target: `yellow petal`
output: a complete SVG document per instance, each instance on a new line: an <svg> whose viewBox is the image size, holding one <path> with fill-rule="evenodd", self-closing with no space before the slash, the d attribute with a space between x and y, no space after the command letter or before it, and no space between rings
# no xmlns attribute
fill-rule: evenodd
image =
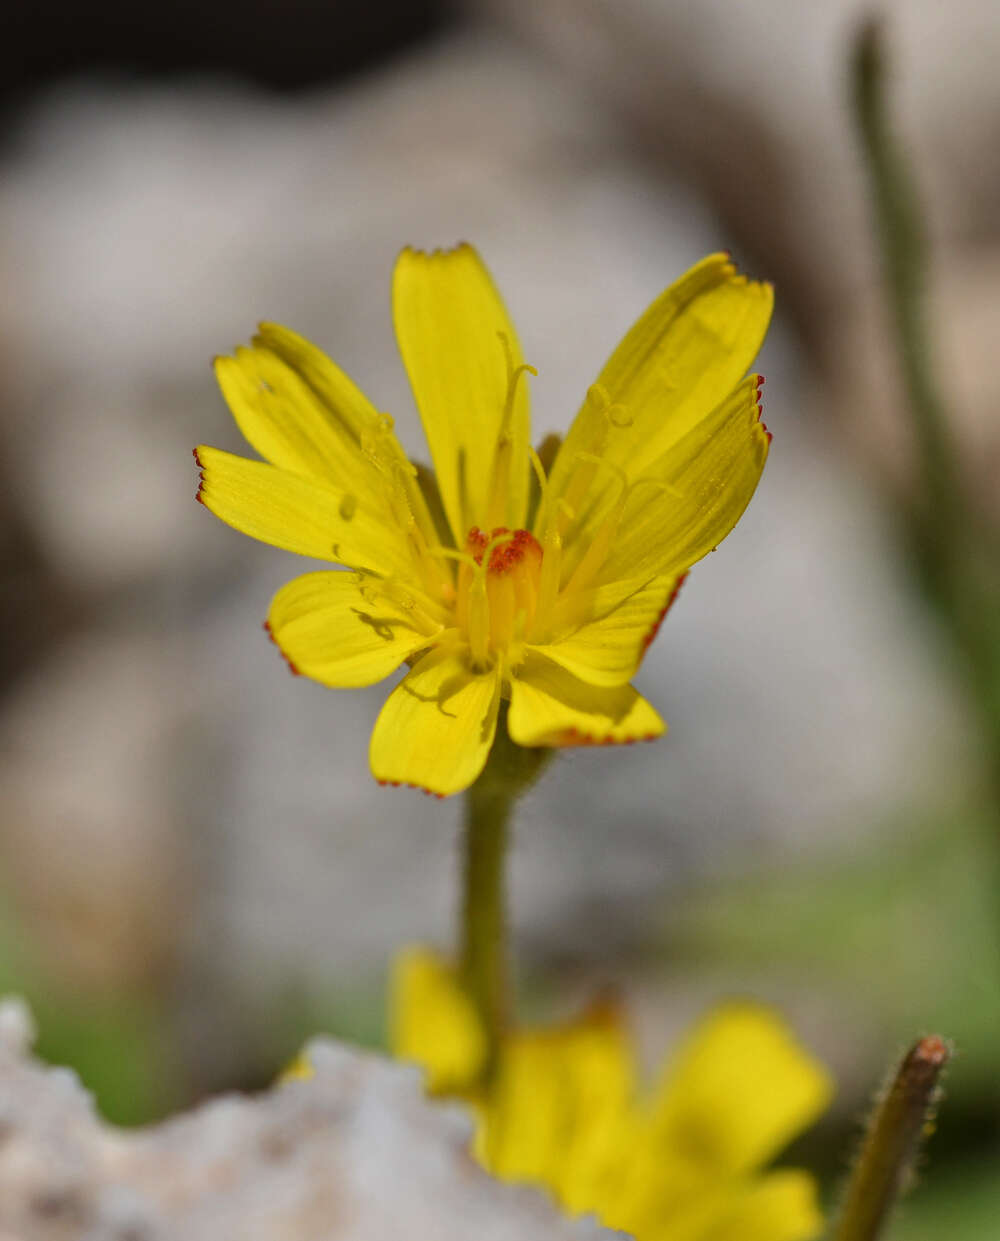
<svg viewBox="0 0 1000 1241"><path fill-rule="evenodd" d="M238 425L250 444L272 464L332 486L363 502L369 512L395 528L414 531L418 556L425 545L438 542L422 490L416 483L417 472L404 453L388 415L379 414L363 394L320 350L288 329L274 324L262 324L251 348L238 348L234 357L218 357L215 364L218 381Z"/></svg>
<svg viewBox="0 0 1000 1241"><path fill-rule="evenodd" d="M748 370L763 341L774 303L771 286L752 282L738 274L726 255L715 254L699 262L661 295L627 333L602 370L560 450L552 472L551 487L553 498L573 494L573 474L582 469L590 474L587 505L613 494L616 486L614 471L580 460L580 453L598 453L606 463L621 467L629 479L636 478L723 400Z"/></svg>
<svg viewBox="0 0 1000 1241"><path fill-rule="evenodd" d="M809 1174L796 1170L783 1170L758 1178L693 1178L685 1189L676 1174L683 1169L672 1161L665 1163L645 1158L646 1195L630 1203L622 1199L618 1213L606 1222L643 1241L811 1241L821 1233L824 1221L819 1209L816 1183ZM640 1156L650 1153L643 1149Z"/></svg>
<svg viewBox="0 0 1000 1241"><path fill-rule="evenodd" d="M300 376L322 402L325 408L350 439L359 443L364 431L379 421L377 412L361 391L323 352L304 338L287 328L273 323L262 323L253 343L270 350Z"/></svg>
<svg viewBox="0 0 1000 1241"><path fill-rule="evenodd" d="M816 1182L807 1172L791 1169L781 1169L746 1184L728 1208L720 1212L718 1218L697 1235L697 1241L811 1241L823 1232L824 1218L819 1206ZM670 1233L671 1241L682 1241L680 1234Z"/></svg>
<svg viewBox="0 0 1000 1241"><path fill-rule="evenodd" d="M643 486L636 489L628 502L615 539L600 575L602 582L631 577L639 573L658 574L682 572L714 548L730 533L753 496L767 457L770 437L759 419L757 376L753 376L738 387L722 404L669 450L653 472L666 491Z"/></svg>
<svg viewBox="0 0 1000 1241"><path fill-rule="evenodd" d="M430 644L442 627L426 620L420 611L418 592L390 590L377 579L347 572L329 571L303 575L286 584L273 598L268 618L269 631L294 671L331 687L355 687L373 684L391 673L414 652Z"/></svg>
<svg viewBox="0 0 1000 1241"><path fill-rule="evenodd" d="M472 672L464 655L444 645L423 655L389 697L379 715L372 736L369 755L372 774L381 782L411 785L442 796L460 792L474 782L484 766L494 739L499 703L499 680L496 670L480 673Z"/></svg>
<svg viewBox="0 0 1000 1241"><path fill-rule="evenodd" d="M215 373L230 410L247 441L266 461L292 472L314 476L343 489L356 490L359 478L371 473L371 463L365 459L356 440L344 424L295 370L270 349L262 345L252 348L237 348L234 356L215 359ZM378 419L374 408L367 406L372 422ZM366 401L358 392L358 401Z"/></svg>
<svg viewBox="0 0 1000 1241"><path fill-rule="evenodd" d="M626 1153L623 1128L634 1089L634 1059L628 1035L614 1009L602 1005L567 1026L535 1031L517 1031L504 1040L498 1072L485 1105L485 1120L476 1151L487 1168L501 1179L546 1185L572 1211L596 1210L609 1172L615 1172Z"/></svg>
<svg viewBox="0 0 1000 1241"><path fill-rule="evenodd" d="M462 1093L474 1087L482 1068L486 1051L485 1037L473 1005L459 983L454 971L435 953L419 946L400 951L393 964L390 991L390 1049L397 1059L417 1062L426 1070L428 1090L433 1093Z"/></svg>
<svg viewBox="0 0 1000 1241"><path fill-rule="evenodd" d="M654 1101L653 1122L663 1147L701 1160L721 1173L740 1174L765 1164L825 1109L832 1095L831 1081L824 1067L803 1049L783 1020L769 1009L748 1003L730 1003L711 1014L694 1029L668 1067Z"/></svg>
<svg viewBox="0 0 1000 1241"><path fill-rule="evenodd" d="M600 687L585 683L544 655L529 650L524 663L512 680L508 727L512 740L523 746L553 746L618 744L654 739L666 731L666 725L653 707L630 686Z"/></svg>
<svg viewBox="0 0 1000 1241"><path fill-rule="evenodd" d="M389 525L353 493L339 490L265 463L252 461L208 446L199 446L194 453L202 473L198 499L223 521L253 538L303 555L407 578L414 570L400 530Z"/></svg>
<svg viewBox="0 0 1000 1241"><path fill-rule="evenodd" d="M583 588L564 589L554 602L551 613L547 618L536 618L536 630L544 624L544 634L546 641L559 641L568 636L584 624L597 621L609 615L633 595L650 583L652 577L648 574L599 583ZM540 637L532 645L541 645Z"/></svg>
<svg viewBox="0 0 1000 1241"><path fill-rule="evenodd" d="M628 682L637 670L645 653L676 594L681 578L656 578L633 593L609 613L580 627L563 639L545 645L537 644L531 648L554 661L581 680L595 686L619 686ZM565 606L573 605L570 599Z"/></svg>
<svg viewBox="0 0 1000 1241"><path fill-rule="evenodd" d="M396 264L393 283L393 314L397 338L429 445L445 509L457 546L463 547L471 526L518 528L524 525L528 492L529 399L524 377L514 383L507 452L510 472L502 512L490 512L489 504L497 468L497 449L511 377L501 335L506 338L514 369L523 363L515 330L488 272L474 249L464 244L453 250L429 254L404 249Z"/></svg>

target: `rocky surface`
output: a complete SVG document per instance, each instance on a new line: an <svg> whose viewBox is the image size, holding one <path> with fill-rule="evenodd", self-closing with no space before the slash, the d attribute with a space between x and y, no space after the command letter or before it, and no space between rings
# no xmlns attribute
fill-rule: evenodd
<svg viewBox="0 0 1000 1241"><path fill-rule="evenodd" d="M308 1081L292 1081L257 1097L229 1096L211 1100L196 1110L142 1131L115 1130L102 1122L72 1071L44 1066L30 1057L31 1021L23 1004L9 1000L0 1003L0 1237L5 1241L259 1241L457 1241L599 1241L617 1236L589 1220L569 1221L540 1192L503 1185L482 1171L467 1154L470 1121L462 1110L425 1100L418 1072L324 1039L309 1045L316 1076Z"/></svg>

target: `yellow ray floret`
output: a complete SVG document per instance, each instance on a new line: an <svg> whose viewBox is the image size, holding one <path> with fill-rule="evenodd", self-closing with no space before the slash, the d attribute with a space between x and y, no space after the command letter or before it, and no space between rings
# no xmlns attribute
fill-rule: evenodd
<svg viewBox="0 0 1000 1241"><path fill-rule="evenodd" d="M572 1214L596 1213L606 1226L626 1231L640 1241L805 1241L818 1235L823 1225L813 1178L797 1169L765 1170L771 1159L826 1108L832 1092L827 1071L800 1046L783 1020L771 1010L751 1002L732 1002L707 1015L689 1034L651 1091L643 1091L637 1072L635 1052L617 1007L599 1004L580 1020L557 1028L511 1031L502 1042L496 1071L485 1086L479 1081L484 1045L473 1008L448 964L424 948L402 952L394 969L389 1015L394 1054L423 1065L431 1091L465 1097L474 1106L478 1123L474 1150L485 1167L503 1180L544 1186Z"/></svg>
<svg viewBox="0 0 1000 1241"><path fill-rule="evenodd" d="M770 438L759 418L760 376L746 375L767 330L772 304L771 286L747 280L722 253L703 260L661 295L629 331L598 375L548 472L530 446L529 375L513 325L484 263L469 245L446 252L403 251L395 268L392 296L395 330L435 467L434 477L418 471L403 451L392 424L330 359L289 329L264 323L250 345L216 361L217 378L238 426L263 461L248 460L207 446L197 448L201 502L222 520L254 538L338 567L296 578L275 595L266 625L293 670L334 688L369 685L408 663L410 670L386 702L371 739L370 764L377 779L446 795L468 788L487 760L504 699L510 736L522 746L618 744L658 737L666 728L656 711L629 684L689 567L724 539L747 506L763 469Z"/></svg>

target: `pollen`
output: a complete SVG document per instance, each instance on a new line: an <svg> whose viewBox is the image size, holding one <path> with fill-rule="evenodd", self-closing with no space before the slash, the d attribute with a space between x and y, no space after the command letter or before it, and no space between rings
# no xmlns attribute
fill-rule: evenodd
<svg viewBox="0 0 1000 1241"><path fill-rule="evenodd" d="M509 663L520 662L523 642L533 623L538 602L543 554L541 545L532 533L525 529L511 530L497 526L489 534L474 526L466 537L466 550L470 558L460 573L456 614L460 627L466 628L473 657L482 664L502 657Z"/></svg>
<svg viewBox="0 0 1000 1241"><path fill-rule="evenodd" d="M512 532L503 527L496 527L489 536L474 526L467 537L467 548L474 558L477 565L481 565L487 548L492 542L493 546L487 567L488 573L498 575L512 572L527 562L530 571L532 563L540 567L542 556L542 549L537 539L528 530L522 529Z"/></svg>

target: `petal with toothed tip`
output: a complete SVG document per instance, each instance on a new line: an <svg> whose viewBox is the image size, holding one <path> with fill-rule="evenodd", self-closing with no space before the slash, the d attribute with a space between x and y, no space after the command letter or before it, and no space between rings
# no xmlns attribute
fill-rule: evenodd
<svg viewBox="0 0 1000 1241"><path fill-rule="evenodd" d="M234 356L219 356L214 363L217 380L237 424L250 445L273 465L350 490L367 489L376 500L383 489L372 464L363 454L358 441L330 407L290 364L270 349L263 345L236 348ZM377 413L366 403L373 424L377 423Z"/></svg>
<svg viewBox="0 0 1000 1241"><path fill-rule="evenodd" d="M378 781L413 785L443 796L463 791L473 783L483 769L495 736L500 694L499 670L493 669L479 673L470 668L466 652L443 645L424 654L388 698L377 719L371 740L369 755L372 773Z"/></svg>
<svg viewBox="0 0 1000 1241"><path fill-rule="evenodd" d="M711 412L747 373L763 342L773 308L773 288L740 275L726 253L707 256L662 293L625 335L598 376L593 391L602 393L602 400L586 399L560 449L550 477L553 499L573 494L573 476L582 469L589 475L584 494L573 496L573 505L581 511L577 529L596 526L619 490L614 470L580 462L579 454L598 451L605 464L623 470L628 482L646 473L652 464ZM617 409L616 425L605 438L601 435L606 413L602 406Z"/></svg>
<svg viewBox="0 0 1000 1241"><path fill-rule="evenodd" d="M267 621L272 638L296 671L330 687L361 687L381 681L418 650L432 644L441 627L431 628L413 623L420 602L416 592L391 592L376 579L349 572L323 571L300 576L279 589L272 602Z"/></svg>
<svg viewBox="0 0 1000 1241"><path fill-rule="evenodd" d="M354 495L263 462L256 462L202 444L194 452L202 474L198 500L223 521L251 537L295 553L408 579L412 578L415 564L400 530L387 523Z"/></svg>
<svg viewBox="0 0 1000 1241"><path fill-rule="evenodd" d="M618 686L626 684L636 672L648 646L674 595L679 579L658 577L637 590L606 615L582 625L562 640L529 648L551 659L581 680L596 686Z"/></svg>
<svg viewBox="0 0 1000 1241"><path fill-rule="evenodd" d="M512 680L508 727L511 738L518 744L528 746L568 746L626 744L636 741L654 739L666 732L666 725L654 708L629 685L609 687L587 684L549 658L530 650Z"/></svg>
<svg viewBox="0 0 1000 1241"><path fill-rule="evenodd" d="M678 574L719 545L735 526L754 494L768 454L770 436L760 419L758 376L751 376L654 464L649 473L654 485L637 487L627 503L608 556L599 573L599 581L608 582L638 574Z"/></svg>
<svg viewBox="0 0 1000 1241"><path fill-rule="evenodd" d="M510 375L501 336L506 338L514 369L524 364L516 332L487 269L472 246L464 244L453 250L425 253L406 248L398 258L393 279L393 315L397 339L431 451L442 499L457 547L463 546L467 532L474 526L506 525L514 530L524 525L528 494L529 397L525 380L514 383L510 428L510 473L505 512L497 521L487 510L491 495L498 438L507 401Z"/></svg>
<svg viewBox="0 0 1000 1241"><path fill-rule="evenodd" d="M254 337L254 346L267 348L275 354L309 386L347 436L355 442L359 442L364 431L376 423L379 415L374 406L353 382L323 351L295 332L279 324L266 322L260 324L258 335Z"/></svg>

